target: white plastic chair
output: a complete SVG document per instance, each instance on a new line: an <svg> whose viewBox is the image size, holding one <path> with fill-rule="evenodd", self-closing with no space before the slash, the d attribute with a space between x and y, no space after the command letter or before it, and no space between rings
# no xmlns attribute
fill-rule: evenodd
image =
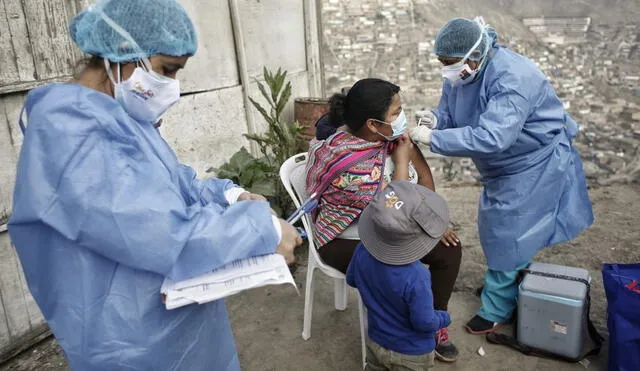
<svg viewBox="0 0 640 371"><path fill-rule="evenodd" d="M305 341L311 337L311 325L314 295L314 272L317 268L334 280L334 293L335 309L340 310L345 310L347 305L347 296L348 290L345 277L343 273L325 264L320 257L314 244L312 230L313 224L309 215L305 215L302 219L303 225L308 237L309 248L305 295L305 304L302 336ZM281 166L279 174L282 182L297 208L309 197L306 191L306 173L307 153L300 153L286 160ZM362 352L362 366L365 367L366 357L365 335L366 319L364 307L359 294L357 294Z"/></svg>

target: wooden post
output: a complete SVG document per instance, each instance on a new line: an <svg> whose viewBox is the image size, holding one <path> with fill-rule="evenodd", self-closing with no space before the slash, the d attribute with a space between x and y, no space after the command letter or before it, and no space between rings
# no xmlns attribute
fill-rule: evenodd
<svg viewBox="0 0 640 371"><path fill-rule="evenodd" d="M321 27L320 8L320 3L316 0L304 0L305 41L306 47L307 68L309 83L309 92L312 97L317 98L321 98L325 96L325 91L324 74L322 66L322 59L320 45Z"/></svg>
<svg viewBox="0 0 640 371"><path fill-rule="evenodd" d="M229 0L229 5L231 17L236 54L241 86L242 84L242 91L246 117L248 133L251 134L256 134L257 132L252 112L253 107L249 99L250 78L248 73L247 60L245 49L244 39L238 5L238 0ZM254 141L250 141L250 151L255 156L259 156L259 149L257 145Z"/></svg>

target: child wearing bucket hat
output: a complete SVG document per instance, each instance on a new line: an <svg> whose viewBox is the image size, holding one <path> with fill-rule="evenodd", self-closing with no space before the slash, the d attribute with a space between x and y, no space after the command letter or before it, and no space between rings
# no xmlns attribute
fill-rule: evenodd
<svg viewBox="0 0 640 371"><path fill-rule="evenodd" d="M412 370L432 369L434 362L434 349L436 345L436 332L450 324L451 320L447 311L434 310L430 272L419 260L432 250L442 237L449 223L449 213L446 203L439 195L425 187L406 181L393 181L383 190L378 193L360 216L358 227L361 240L348 267L346 278L349 285L357 288L368 311L367 370L387 370L402 367Z"/></svg>

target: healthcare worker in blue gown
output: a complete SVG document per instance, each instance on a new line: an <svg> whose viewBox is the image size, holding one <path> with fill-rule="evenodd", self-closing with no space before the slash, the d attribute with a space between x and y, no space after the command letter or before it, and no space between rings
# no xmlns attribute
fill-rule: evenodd
<svg viewBox="0 0 640 371"><path fill-rule="evenodd" d="M479 201L478 224L480 239L488 264L479 312L467 324L468 331L475 334L490 332L509 319L516 305L517 287L517 272L527 266L538 251L545 247L571 240L593 223L594 218L579 154L572 145L572 140L578 133L577 124L566 112L549 80L530 60L504 47L496 45L497 34L479 18L475 20L458 18L450 21L439 30L435 42L435 53L443 65L442 74L445 80L439 105L421 121L435 126L421 125L411 131L413 141L431 146L431 151L442 155L471 158L482 176L483 190Z"/></svg>
<svg viewBox="0 0 640 371"><path fill-rule="evenodd" d="M198 180L193 169L180 163L155 126L160 116L179 99L180 89L176 74L196 51L197 40L194 26L183 8L174 0L104 0L77 15L70 24L70 35L80 48L93 58L75 80L65 84L55 84L32 90L25 102L26 132L19 161L13 211L8 230L18 252L30 290L74 370L240 370L239 361L223 300L166 311L159 290L165 277L175 280L188 279L238 259L278 252L291 262L294 247L302 242L294 228L272 216L270 205L259 195L250 194L226 179ZM183 125L185 131L190 130L191 123L174 121L172 125Z"/></svg>

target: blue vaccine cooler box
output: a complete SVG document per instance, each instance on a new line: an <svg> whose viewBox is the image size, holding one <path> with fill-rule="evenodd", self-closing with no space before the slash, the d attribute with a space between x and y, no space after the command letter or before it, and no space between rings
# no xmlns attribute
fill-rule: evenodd
<svg viewBox="0 0 640 371"><path fill-rule="evenodd" d="M570 358L575 358L579 357L588 338L588 287L582 282L565 279L548 277L529 273L524 278L519 287L517 325L517 339L520 343ZM538 272L584 279L589 283L591 279L587 270L583 269L543 263L532 263L528 269L532 272Z"/></svg>

